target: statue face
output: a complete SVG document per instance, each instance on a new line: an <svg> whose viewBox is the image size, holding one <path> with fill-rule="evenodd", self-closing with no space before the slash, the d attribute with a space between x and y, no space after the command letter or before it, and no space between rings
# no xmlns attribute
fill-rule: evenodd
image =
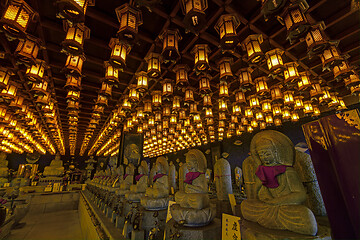
<svg viewBox="0 0 360 240"><path fill-rule="evenodd" d="M257 147L257 152L261 161L263 165L268 166L273 166L277 164L276 157L274 153L274 150L272 146L268 145L259 145L261 146Z"/></svg>
<svg viewBox="0 0 360 240"><path fill-rule="evenodd" d="M195 159L186 159L186 163L187 163L186 165L189 171L192 172L197 170L197 163Z"/></svg>

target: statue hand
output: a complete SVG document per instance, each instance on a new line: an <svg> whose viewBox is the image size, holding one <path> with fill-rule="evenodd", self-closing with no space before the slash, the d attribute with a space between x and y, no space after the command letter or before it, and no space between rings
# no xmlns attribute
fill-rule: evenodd
<svg viewBox="0 0 360 240"><path fill-rule="evenodd" d="M264 199L263 201L268 204L273 205L279 205L279 203L277 199L273 198L271 199Z"/></svg>

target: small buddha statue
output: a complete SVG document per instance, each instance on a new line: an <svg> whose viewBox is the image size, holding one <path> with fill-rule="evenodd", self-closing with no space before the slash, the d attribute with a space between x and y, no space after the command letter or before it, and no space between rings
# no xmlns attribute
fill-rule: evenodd
<svg viewBox="0 0 360 240"><path fill-rule="evenodd" d="M171 160L170 164L169 169L168 179L169 177L169 187L172 188L173 188L174 192L177 190L176 177L176 168L173 162Z"/></svg>
<svg viewBox="0 0 360 240"><path fill-rule="evenodd" d="M125 173L123 176L124 177L121 179L119 188L116 192L117 195L124 195L130 190L130 186L133 184L134 172L135 168L133 164L131 162L126 168Z"/></svg>
<svg viewBox="0 0 360 240"><path fill-rule="evenodd" d="M241 204L241 209L244 219L259 223L264 227L274 229L287 230L306 235L315 235L317 232L317 223L313 212L303 204L307 197L306 192L297 172L294 167L295 151L293 144L288 137L279 132L271 130L268 130L257 133L253 138L250 147L251 156L246 159L243 164L244 181L248 199L244 200Z"/></svg>
<svg viewBox="0 0 360 240"><path fill-rule="evenodd" d="M146 189L148 186L148 178L149 170L147 162L143 160L138 168L138 173L139 173L135 178L136 184L131 185L130 188L130 192L126 193L125 196L126 199L133 202L140 202L141 196L142 198L145 194Z"/></svg>
<svg viewBox="0 0 360 240"><path fill-rule="evenodd" d="M229 163L226 159L222 157L222 158L218 159L215 164L214 167L215 182L216 188L216 192L218 200L222 201L227 200L229 200L228 194L232 194L233 192L232 187L231 172L231 168Z"/></svg>
<svg viewBox="0 0 360 240"><path fill-rule="evenodd" d="M180 162L179 167L180 165L179 170L179 189L180 191L184 191L184 182L186 174L189 172L187 167L185 163Z"/></svg>
<svg viewBox="0 0 360 240"><path fill-rule="evenodd" d="M6 160L7 154L4 152L0 152L0 187L4 187L2 186L6 183L8 183L8 161Z"/></svg>
<svg viewBox="0 0 360 240"><path fill-rule="evenodd" d="M56 154L55 157L55 159L51 161L50 166L45 167L43 175L47 177L50 176L54 176L58 177L62 175L63 175L64 171L63 162L61 159L61 155L60 154Z"/></svg>
<svg viewBox="0 0 360 240"><path fill-rule="evenodd" d="M180 190L175 195L176 204L172 205L170 209L173 219L179 223L184 223L185 226L204 226L211 222L215 215L215 209L211 208L208 193L208 188L205 174L207 163L205 155L199 150L195 149L191 149L186 155L186 165L189 172L186 175L184 182L184 191Z"/></svg>
<svg viewBox="0 0 360 240"><path fill-rule="evenodd" d="M124 166L122 165L120 165L115 169L116 179L113 187L118 188L120 187L120 183L122 178L123 178L124 174Z"/></svg>
<svg viewBox="0 0 360 240"><path fill-rule="evenodd" d="M153 168L154 168L155 175L153 178L153 183L151 187L146 188L145 197L142 197L140 202L142 206L149 210L159 210L166 209L168 205L169 197L169 190L168 173L169 167L168 163L167 158L162 156L157 158L156 162Z"/></svg>

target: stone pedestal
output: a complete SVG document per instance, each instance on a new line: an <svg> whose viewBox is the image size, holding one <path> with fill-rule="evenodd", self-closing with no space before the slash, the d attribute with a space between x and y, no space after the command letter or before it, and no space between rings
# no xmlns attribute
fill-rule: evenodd
<svg viewBox="0 0 360 240"><path fill-rule="evenodd" d="M115 223L116 228L123 229L124 224L125 220L125 217L123 216L116 216Z"/></svg>
<svg viewBox="0 0 360 240"><path fill-rule="evenodd" d="M156 227L160 230L158 231L153 239L157 239L162 240L164 235L166 217L167 215L167 209L163 210L156 211L144 210L146 209L142 210L142 224L140 225L145 232L145 239L149 239L149 234L152 229Z"/></svg>
<svg viewBox="0 0 360 240"><path fill-rule="evenodd" d="M214 240L221 239L221 220L216 218L209 224L209 225L201 227L186 227L177 225L176 223L172 218L166 225L165 231L166 235L166 239L189 240ZM180 237L177 237L173 238L174 235ZM176 224L178 227L173 226Z"/></svg>

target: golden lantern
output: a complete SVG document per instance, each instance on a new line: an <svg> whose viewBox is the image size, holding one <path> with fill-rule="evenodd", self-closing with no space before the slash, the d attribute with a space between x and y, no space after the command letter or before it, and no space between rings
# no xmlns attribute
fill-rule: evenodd
<svg viewBox="0 0 360 240"><path fill-rule="evenodd" d="M143 130L142 126L138 126L137 131L137 133L142 133L143 131Z"/></svg>
<svg viewBox="0 0 360 240"><path fill-rule="evenodd" d="M228 98L229 96L228 90L228 86L226 81L220 81L219 90L219 98Z"/></svg>
<svg viewBox="0 0 360 240"><path fill-rule="evenodd" d="M232 58L228 57L223 57L225 58L220 59L217 64L219 67L220 80L221 79L223 79L232 78L233 76L231 69L231 65L233 62Z"/></svg>
<svg viewBox="0 0 360 240"><path fill-rule="evenodd" d="M149 127L147 122L143 122L143 126L142 124L144 130L147 130Z"/></svg>
<svg viewBox="0 0 360 240"><path fill-rule="evenodd" d="M207 0L181 0L180 2L182 11L185 16L184 19L184 23L187 29L191 31L196 34L206 25L206 22L205 11L208 7Z"/></svg>
<svg viewBox="0 0 360 240"><path fill-rule="evenodd" d="M210 49L207 44L198 44L196 45L195 45L191 52L194 56L194 67L196 71L201 72L206 71L209 67L208 54L210 53ZM196 1L194 0L189 0L192 1Z"/></svg>
<svg viewBox="0 0 360 240"><path fill-rule="evenodd" d="M330 103L328 102L332 101L331 95L329 91L329 88L328 87L324 87L323 90L323 95L319 97L320 104L321 103Z"/></svg>
<svg viewBox="0 0 360 240"><path fill-rule="evenodd" d="M41 82L37 83L33 83L32 86L31 91L32 91L39 95L43 95L47 94L47 92L48 82L44 80Z"/></svg>
<svg viewBox="0 0 360 240"><path fill-rule="evenodd" d="M261 111L257 111L255 114L255 119L258 121L263 121L264 120L264 116L262 112Z"/></svg>
<svg viewBox="0 0 360 240"><path fill-rule="evenodd" d="M85 60L85 56L81 55L77 56L72 55L68 55L65 65L64 69L65 73L72 75L81 76L82 69L83 63Z"/></svg>
<svg viewBox="0 0 360 240"><path fill-rule="evenodd" d="M136 72L137 83L137 87L136 87L139 92L145 92L148 88L148 77L146 72L142 71L141 71L137 73Z"/></svg>
<svg viewBox="0 0 360 240"><path fill-rule="evenodd" d="M188 65L182 64L177 64L173 69L173 70L176 74L176 85L183 85L188 83L188 71L190 71L190 69Z"/></svg>
<svg viewBox="0 0 360 240"><path fill-rule="evenodd" d="M246 107L245 110L245 118L246 116L249 120L250 119L254 117L252 109L250 107Z"/></svg>
<svg viewBox="0 0 360 240"><path fill-rule="evenodd" d="M278 127L282 125L282 123L281 118L274 118L274 122L275 126L277 126Z"/></svg>
<svg viewBox="0 0 360 240"><path fill-rule="evenodd" d="M0 68L0 90L5 89L8 85L10 77L10 75L13 75L13 73L5 68L1 67Z"/></svg>
<svg viewBox="0 0 360 240"><path fill-rule="evenodd" d="M303 104L302 98L303 100L303 96L295 96L294 99L294 110L298 110L303 109L304 105Z"/></svg>
<svg viewBox="0 0 360 240"><path fill-rule="evenodd" d="M225 128L225 121L219 121L218 127L221 128ZM223 129L222 130L223 132Z"/></svg>
<svg viewBox="0 0 360 240"><path fill-rule="evenodd" d="M184 101L188 103L194 102L194 92L193 88L189 87L187 87L185 91L185 97Z"/></svg>
<svg viewBox="0 0 360 240"><path fill-rule="evenodd" d="M195 103L190 103L190 112L189 110L190 115L195 114L198 112L197 108L197 104Z"/></svg>
<svg viewBox="0 0 360 240"><path fill-rule="evenodd" d="M126 122L126 128L130 130L130 128L131 130L133 126L131 118L130 120L129 118Z"/></svg>
<svg viewBox="0 0 360 240"><path fill-rule="evenodd" d="M283 94L284 101L284 105L292 105L294 102L293 91L284 91Z"/></svg>
<svg viewBox="0 0 360 240"><path fill-rule="evenodd" d="M161 63L162 59L160 54L152 52L145 57L145 59L147 63L147 73L149 77L156 78L160 76L161 72Z"/></svg>
<svg viewBox="0 0 360 240"><path fill-rule="evenodd" d="M111 38L109 44L110 49L111 47L111 53L109 61L111 65L115 68L123 69L126 65L126 59L131 49L131 47L129 44L122 41L117 38Z"/></svg>
<svg viewBox="0 0 360 240"><path fill-rule="evenodd" d="M58 9L58 16L61 18L69 20L73 22L83 22L85 18L86 10L88 6L94 6L95 4L95 0L57 0L55 3Z"/></svg>
<svg viewBox="0 0 360 240"><path fill-rule="evenodd" d="M304 101L304 114L308 115L313 113L314 111L312 104L312 102L310 101Z"/></svg>
<svg viewBox="0 0 360 240"><path fill-rule="evenodd" d="M299 119L299 114L297 112L293 111L291 114L291 121L293 122L297 122Z"/></svg>
<svg viewBox="0 0 360 240"><path fill-rule="evenodd" d="M23 0L11 0L6 2L5 10L4 10L0 20L3 28L7 34L11 38L24 38L26 34L26 31L29 25L30 21L34 19L36 12Z"/></svg>
<svg viewBox="0 0 360 240"><path fill-rule="evenodd" d="M273 85L270 90L272 101L273 102L279 102L283 100L283 95L281 90L281 86L279 85Z"/></svg>
<svg viewBox="0 0 360 240"><path fill-rule="evenodd" d="M293 82L295 80L299 78L299 74L297 69L298 65L296 62L289 62L284 64L284 75L285 83L289 82Z"/></svg>
<svg viewBox="0 0 360 240"><path fill-rule="evenodd" d="M167 61L174 61L181 56L180 55L178 48L178 43L182 38L180 34L179 30L175 29L176 30L171 29L167 29L159 35L159 39L162 40L163 44L162 55L164 60Z"/></svg>
<svg viewBox="0 0 360 240"><path fill-rule="evenodd" d="M193 120L195 124L197 124L201 122L201 119L199 114L194 114L193 116Z"/></svg>
<svg viewBox="0 0 360 240"><path fill-rule="evenodd" d="M72 110L78 110L80 107L80 105L78 101L76 101L69 99L71 100L67 100L67 109L71 111Z"/></svg>
<svg viewBox="0 0 360 240"><path fill-rule="evenodd" d="M263 77L259 77L254 80L255 83L256 93L260 95L263 95L269 92L268 85L267 87L267 82L268 78L264 76Z"/></svg>
<svg viewBox="0 0 360 240"><path fill-rule="evenodd" d="M186 120L187 119L186 115L186 111L184 110L180 110L179 113L179 120Z"/></svg>
<svg viewBox="0 0 360 240"><path fill-rule="evenodd" d="M267 99L265 100L264 100L261 102L262 110L264 113L271 113L272 111L271 104L271 100Z"/></svg>
<svg viewBox="0 0 360 240"><path fill-rule="evenodd" d="M328 104L328 107L331 108L336 108L340 106L340 103L338 98L336 94L337 93L332 93L330 94L331 100Z"/></svg>
<svg viewBox="0 0 360 240"><path fill-rule="evenodd" d="M94 107L93 112L94 112L98 113L103 114L104 108L105 107L101 105L97 105L97 103Z"/></svg>
<svg viewBox="0 0 360 240"><path fill-rule="evenodd" d="M140 98L139 93L136 88L137 86L136 84L133 84L129 85L129 94L128 96L130 101L135 102L139 101Z"/></svg>
<svg viewBox="0 0 360 240"><path fill-rule="evenodd" d="M252 133L253 131L253 130L252 126L248 125L250 126L247 126L247 132Z"/></svg>
<svg viewBox="0 0 360 240"><path fill-rule="evenodd" d="M343 110L347 109L347 107L343 99L339 97L338 99L340 106L339 105L338 110Z"/></svg>
<svg viewBox="0 0 360 240"><path fill-rule="evenodd" d="M63 23L64 31L67 33L65 39L61 44L65 52L66 52L72 55L82 55L83 53L83 48L84 40L90 38L90 29L83 24L85 23L76 23L74 24L64 19Z"/></svg>
<svg viewBox="0 0 360 240"><path fill-rule="evenodd" d="M310 90L310 94L311 98L317 98L322 96L323 94L322 88L321 87L319 83L313 83L312 85L312 89Z"/></svg>
<svg viewBox="0 0 360 240"><path fill-rule="evenodd" d="M80 90L81 86L81 77L77 77L70 75L69 76L68 74L66 83L64 87L67 89L69 89Z"/></svg>
<svg viewBox="0 0 360 240"><path fill-rule="evenodd" d="M239 104L239 103L236 102L232 104L232 113L237 116L240 115L241 115L241 108Z"/></svg>
<svg viewBox="0 0 360 240"><path fill-rule="evenodd" d="M352 71L349 77L345 78L344 80L345 86L349 87L359 85L360 81L359 76L353 71ZM0 70L0 75L1 75L1 71ZM1 76L0 77L1 80Z"/></svg>
<svg viewBox="0 0 360 240"><path fill-rule="evenodd" d="M181 107L181 102L180 104L181 98L180 96L174 96L172 103L172 110L175 112L179 111Z"/></svg>
<svg viewBox="0 0 360 240"><path fill-rule="evenodd" d="M165 118L162 122L162 129L168 129L169 127L169 121L166 119Z"/></svg>
<svg viewBox="0 0 360 240"><path fill-rule="evenodd" d="M218 120L225 120L223 121L227 120L226 113L224 112L219 112ZM225 128L225 124L224 122L224 126Z"/></svg>
<svg viewBox="0 0 360 240"><path fill-rule="evenodd" d="M155 123L157 123L161 122L162 116L161 111L157 111L154 113L154 117Z"/></svg>
<svg viewBox="0 0 360 240"><path fill-rule="evenodd" d="M313 116L318 117L316 116L320 116L321 113L319 107L317 106L313 106Z"/></svg>
<svg viewBox="0 0 360 240"><path fill-rule="evenodd" d="M203 100L203 106L206 107L210 107L212 106L211 97L208 93L207 95L204 95Z"/></svg>
<svg viewBox="0 0 360 240"><path fill-rule="evenodd" d="M105 71L105 82L106 80L109 84L113 85L119 82L118 78L119 70L111 65L108 61L105 61L104 64L106 70Z"/></svg>
<svg viewBox="0 0 360 240"><path fill-rule="evenodd" d="M231 123L238 123L238 117L233 115L231 117Z"/></svg>
<svg viewBox="0 0 360 240"><path fill-rule="evenodd" d="M36 64L32 65L29 67L27 69L25 74L29 81L34 82L39 82L43 79L44 75L45 69L47 66L45 62L45 61L37 59Z"/></svg>
<svg viewBox="0 0 360 240"><path fill-rule="evenodd" d="M274 120L273 121L273 116L271 114L267 114L265 117L265 122L270 125L271 124L273 124Z"/></svg>
<svg viewBox="0 0 360 240"><path fill-rule="evenodd" d="M108 105L108 98L106 96L102 95L98 95L96 102L96 104L106 106Z"/></svg>
<svg viewBox="0 0 360 240"><path fill-rule="evenodd" d="M254 35L249 35L241 44L244 51L246 51L248 56L248 61L249 61L254 64L262 61L264 57L264 54L261 49L261 45L263 41L263 38L261 34L252 34Z"/></svg>
<svg viewBox="0 0 360 240"><path fill-rule="evenodd" d="M286 108L282 109L282 119L287 121L288 120L292 119L291 118L291 113L289 108L285 107Z"/></svg>
<svg viewBox="0 0 360 240"><path fill-rule="evenodd" d="M251 87L253 84L251 76L251 73L249 68L242 68L236 73L239 75L239 79L240 87L243 88L247 89Z"/></svg>
<svg viewBox="0 0 360 240"><path fill-rule="evenodd" d="M152 93L151 91L152 99L152 103L154 107L160 107L162 102L162 97L161 99L162 93L161 91L153 91Z"/></svg>
<svg viewBox="0 0 360 240"><path fill-rule="evenodd" d="M306 90L307 88L311 87L310 74L307 72L300 72L299 75L300 78L298 82L298 87L300 91Z"/></svg>
<svg viewBox="0 0 360 240"><path fill-rule="evenodd" d="M146 100L143 101L144 105L144 114L149 114L153 111L152 110L151 100L146 99Z"/></svg>
<svg viewBox="0 0 360 240"><path fill-rule="evenodd" d="M250 125L252 128L257 128L258 126L258 121L257 123L256 119L252 119L254 120L251 120Z"/></svg>
<svg viewBox="0 0 360 240"><path fill-rule="evenodd" d="M14 109L22 109L23 103L24 98L21 96L16 96L11 102L9 106L13 108Z"/></svg>
<svg viewBox="0 0 360 240"><path fill-rule="evenodd" d="M166 104L165 104L162 109L162 113L163 117L170 117L171 113L171 109L170 105Z"/></svg>
<svg viewBox="0 0 360 240"><path fill-rule="evenodd" d="M227 108L227 104L225 100L221 98L219 100L218 98L219 107L219 111L227 111L228 109Z"/></svg>
<svg viewBox="0 0 360 240"><path fill-rule="evenodd" d="M249 104L252 109L259 108L260 108L260 106L259 99L257 95L252 95L250 96L249 97Z"/></svg>
<svg viewBox="0 0 360 240"><path fill-rule="evenodd" d="M265 53L265 56L267 60L267 63L269 71L274 73L276 74L280 72L283 68L283 64L282 55L284 52L282 49L276 48Z"/></svg>
<svg viewBox="0 0 360 240"><path fill-rule="evenodd" d="M260 122L260 130L262 130L266 129L267 125L266 122L262 122L264 121Z"/></svg>
<svg viewBox="0 0 360 240"><path fill-rule="evenodd" d="M166 78L165 80L161 81L163 92L162 90L162 95L165 96L169 96L173 94L173 84L171 79Z"/></svg>
<svg viewBox="0 0 360 240"><path fill-rule="evenodd" d="M152 116L151 115L148 119L148 123L149 127L154 127L155 125L155 118Z"/></svg>
<svg viewBox="0 0 360 240"><path fill-rule="evenodd" d="M26 65L31 65L36 64L36 61L38 53L40 48L40 44L41 44L39 39L32 36L30 35L26 35L28 36L24 39L20 40L18 44L14 54L18 60Z"/></svg>
<svg viewBox="0 0 360 240"><path fill-rule="evenodd" d="M316 55L321 53L328 47L329 43L324 32L325 26L324 22L320 22L322 23L312 26L312 27L308 32L305 38L305 39L307 46L307 51L309 55L309 56Z"/></svg>
<svg viewBox="0 0 360 240"><path fill-rule="evenodd" d="M205 111L205 117L208 118L212 118L213 117L213 113L211 108L206 108Z"/></svg>
<svg viewBox="0 0 360 240"><path fill-rule="evenodd" d="M334 66L333 70L334 78L336 79L340 79L349 77L352 73L351 69L347 62L346 61L342 61L339 65Z"/></svg>
<svg viewBox="0 0 360 240"><path fill-rule="evenodd" d="M18 88L18 86L14 83L9 83L6 88L1 91L0 96L1 98L10 100L15 98Z"/></svg>
<svg viewBox="0 0 360 240"><path fill-rule="evenodd" d="M161 134L163 128L162 129L162 124L158 124L156 127L157 132L158 132L158 137L161 138L161 135L159 135L160 133Z"/></svg>
<svg viewBox="0 0 360 240"><path fill-rule="evenodd" d="M210 82L209 80L211 77L211 75L207 74L201 74L199 78L199 89L200 93L206 94L207 93L211 92Z"/></svg>
<svg viewBox="0 0 360 240"><path fill-rule="evenodd" d="M126 3L114 9L116 13L119 23L120 23L118 32L117 33L119 38L124 39L129 42L133 42L138 32L138 27L143 23L142 19L142 15L141 11L133 7L127 3Z"/></svg>
<svg viewBox="0 0 360 240"><path fill-rule="evenodd" d="M238 37L236 31L240 24L240 22L237 16L232 14L224 14L226 15L221 15L214 27L217 32L220 36L220 45L221 45L223 49L231 49L235 47L237 45L238 41Z"/></svg>
<svg viewBox="0 0 360 240"><path fill-rule="evenodd" d="M172 125L176 125L177 123L177 118L176 114L172 114L170 118L170 124Z"/></svg>
<svg viewBox="0 0 360 240"><path fill-rule="evenodd" d="M235 95L235 99L237 103L242 104L246 104L246 100L244 92L240 89L238 89L237 91L236 89Z"/></svg>
<svg viewBox="0 0 360 240"><path fill-rule="evenodd" d="M99 92L99 96L100 95L107 97L111 97L112 91L112 86L105 82L102 82L102 84L101 88Z"/></svg>
<svg viewBox="0 0 360 240"><path fill-rule="evenodd" d="M277 116L281 116L282 114L281 104L273 104L272 107L273 116L275 117Z"/></svg>
<svg viewBox="0 0 360 240"><path fill-rule="evenodd" d="M329 70L335 66L340 64L342 62L342 58L341 58L337 48L336 45L331 45L321 53L320 52L319 56L322 62L323 70Z"/></svg>
<svg viewBox="0 0 360 240"><path fill-rule="evenodd" d="M206 118L206 125L210 126L214 124L214 122L213 118Z"/></svg>

